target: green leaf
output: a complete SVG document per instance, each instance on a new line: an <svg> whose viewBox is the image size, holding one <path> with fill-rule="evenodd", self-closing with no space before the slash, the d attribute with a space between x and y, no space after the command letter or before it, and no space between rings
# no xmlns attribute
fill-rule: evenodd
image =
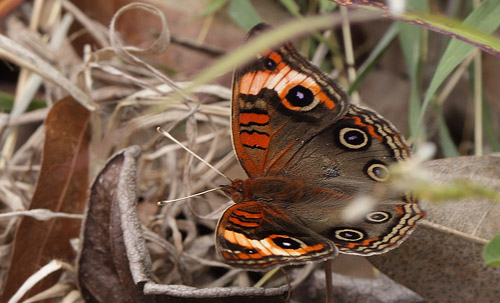
<svg viewBox="0 0 500 303"><path fill-rule="evenodd" d="M262 22L261 18L249 0L231 0L228 10L228 12L233 21L237 23L241 27L247 30L251 29L255 25Z"/></svg>
<svg viewBox="0 0 500 303"><path fill-rule="evenodd" d="M486 263L486 264L500 266L500 234L499 234L490 241L486 246L484 250L484 259Z"/></svg>
<svg viewBox="0 0 500 303"><path fill-rule="evenodd" d="M357 72L357 78L349 88L348 93L349 95L358 88L360 84L371 70L380 57L388 47L393 40L399 32L399 26L395 23L393 23L386 32L376 45L371 52L369 56L363 63L360 67Z"/></svg>
<svg viewBox="0 0 500 303"><path fill-rule="evenodd" d="M483 92L483 103L482 101L483 107L483 126L486 136L487 137L493 152L500 152L500 141L496 129L492 120L492 114L493 112L490 107L490 103L486 96L486 92Z"/></svg>
<svg viewBox="0 0 500 303"><path fill-rule="evenodd" d="M292 15L297 17L301 16L299 7L294 0L280 0L280 1Z"/></svg>
<svg viewBox="0 0 500 303"><path fill-rule="evenodd" d="M15 97L14 95L6 93L0 91L0 112L8 112L12 111ZM33 99L26 110L29 111L48 107L45 101L38 99Z"/></svg>
<svg viewBox="0 0 500 303"><path fill-rule="evenodd" d="M322 13L328 13L333 11L338 5L338 4L330 0L320 0L319 3L319 11Z"/></svg>
<svg viewBox="0 0 500 303"><path fill-rule="evenodd" d="M419 126L423 121L425 111L432 97L443 82L449 75L470 53L473 50L474 46L453 38L449 44L439 63L430 85L427 91L419 116ZM471 26L478 31L489 34L500 26L500 5L498 5L498 0L486 0L477 8L464 20L463 25ZM455 31L464 37L475 36L473 41L481 41L478 33L468 27L457 25ZM491 38L491 42L495 42L495 38ZM484 41L484 45L489 43ZM482 38L485 40L488 38Z"/></svg>
<svg viewBox="0 0 500 303"><path fill-rule="evenodd" d="M422 56L424 42L423 29L404 22L399 22L400 31L399 38L410 79L410 86L409 117L409 128L410 136L414 138L414 142L418 140L417 136L417 131L420 127L418 117L421 108L420 91L421 58ZM408 9L421 12L428 10L428 1L414 0L407 3Z"/></svg>
<svg viewBox="0 0 500 303"><path fill-rule="evenodd" d="M438 124L439 144L442 150L445 157L458 157L459 153L457 148L451 137L442 111L440 107L436 104L436 109Z"/></svg>
<svg viewBox="0 0 500 303"><path fill-rule="evenodd" d="M230 0L210 0L209 3L208 7L204 9L201 13L198 14L198 16L205 16L210 14L216 11L228 2Z"/></svg>

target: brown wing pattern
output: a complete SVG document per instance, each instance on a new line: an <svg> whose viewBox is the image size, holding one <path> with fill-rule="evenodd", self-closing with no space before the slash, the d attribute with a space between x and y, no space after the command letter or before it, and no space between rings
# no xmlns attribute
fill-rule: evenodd
<svg viewBox="0 0 500 303"><path fill-rule="evenodd" d="M363 255L380 254L399 245L409 235L418 220L424 216L417 203L408 196L403 196L398 192L390 191L384 183L389 177L388 166L406 159L410 156L410 150L404 139L393 125L377 113L369 109L352 105L345 116L309 141L287 164L282 171L287 175L300 180L317 190L308 191L322 193L326 190L342 194L343 198L339 199L336 195L326 198L319 195L307 198L306 203L296 203L291 207L287 206L289 211L295 214L304 213L311 209L324 209L313 218L302 217L304 224L316 232L335 242L340 251L346 253ZM343 212L350 203L364 194L378 201L365 216L356 222L346 222Z"/></svg>
<svg viewBox="0 0 500 303"><path fill-rule="evenodd" d="M256 60L242 68L235 71L233 83L232 126L234 148L242 165L250 177L272 174L282 169L286 162L302 147L305 142L342 117L347 110L347 98L345 94L331 79L301 56L290 43L286 43L279 48L266 51ZM248 33L250 38L263 29L257 28Z"/></svg>

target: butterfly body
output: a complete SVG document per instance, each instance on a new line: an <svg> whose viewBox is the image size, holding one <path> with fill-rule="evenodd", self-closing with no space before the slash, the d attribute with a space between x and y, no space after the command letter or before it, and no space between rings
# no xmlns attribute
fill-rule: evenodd
<svg viewBox="0 0 500 303"><path fill-rule="evenodd" d="M362 255L369 255L382 253L400 244L423 215L416 202L408 200L399 193L390 191L384 183L388 178L388 165L409 158L410 152L404 140L392 124L372 110L349 104L346 94L331 79L296 52L289 42L278 48L266 51L255 61L235 71L233 83L232 134L234 149L249 178L245 180L236 180L224 188L236 204L228 208L219 221L216 234L216 247L219 254L228 264L253 270L263 270L279 265L305 263L335 257L339 252ZM351 221L345 219L345 212L352 203L364 195L375 196L377 192L383 192L373 207L359 218ZM250 39L266 28L259 25L248 33Z"/></svg>

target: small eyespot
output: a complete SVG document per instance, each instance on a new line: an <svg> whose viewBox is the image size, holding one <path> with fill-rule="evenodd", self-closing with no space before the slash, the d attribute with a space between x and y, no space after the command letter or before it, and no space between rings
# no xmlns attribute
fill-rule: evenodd
<svg viewBox="0 0 500 303"><path fill-rule="evenodd" d="M275 61L269 58L266 58L264 62L265 68L272 71L276 69L277 65Z"/></svg>
<svg viewBox="0 0 500 303"><path fill-rule="evenodd" d="M357 242L363 240L366 236L366 234L361 230L354 229L350 228L336 228L338 229L334 229L334 237L339 240L343 241L352 242Z"/></svg>
<svg viewBox="0 0 500 303"><path fill-rule="evenodd" d="M311 90L301 85L297 85L289 89L289 90L285 97L291 106L297 107L301 108L306 107L312 104L314 100L314 96Z"/></svg>
<svg viewBox="0 0 500 303"><path fill-rule="evenodd" d="M386 222L391 219L391 214L386 212L380 211L376 211L374 212L368 213L365 217L365 221L371 223L382 223Z"/></svg>
<svg viewBox="0 0 500 303"><path fill-rule="evenodd" d="M339 135L339 142L345 147L349 149L359 150L368 147L370 142L370 139L365 131L361 130L361 129L349 127L345 127L340 130Z"/></svg>
<svg viewBox="0 0 500 303"><path fill-rule="evenodd" d="M386 164L381 161L377 160L370 160L365 166L364 170L367 175L372 179L376 181L382 182L386 181L389 177L389 172L387 168Z"/></svg>
<svg viewBox="0 0 500 303"><path fill-rule="evenodd" d="M294 240L294 239L286 237L275 237L271 239L275 244L281 248L286 249L297 249L301 248L302 244L297 241Z"/></svg>
<svg viewBox="0 0 500 303"><path fill-rule="evenodd" d="M245 249L245 253L250 254L254 254L258 252L254 249Z"/></svg>

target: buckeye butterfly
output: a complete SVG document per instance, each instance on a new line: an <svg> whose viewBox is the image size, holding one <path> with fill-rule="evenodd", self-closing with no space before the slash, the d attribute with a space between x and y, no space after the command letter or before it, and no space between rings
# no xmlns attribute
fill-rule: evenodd
<svg viewBox="0 0 500 303"><path fill-rule="evenodd" d="M236 204L229 207L220 218L216 231L216 251L227 264L252 270L266 270L278 265L301 264L335 257L338 252L366 256L383 253L398 246L407 237L423 214L416 202L400 194L383 196L360 220L347 222L342 214L346 207L361 194L370 194L388 178L388 165L410 157L410 149L394 126L373 110L350 104L344 91L329 77L297 52L289 41L280 46L263 52L255 61L235 70L232 88L232 138L237 157L249 178L245 180L236 180L224 188ZM259 24L248 33L247 40L267 29L269 25Z"/></svg>

